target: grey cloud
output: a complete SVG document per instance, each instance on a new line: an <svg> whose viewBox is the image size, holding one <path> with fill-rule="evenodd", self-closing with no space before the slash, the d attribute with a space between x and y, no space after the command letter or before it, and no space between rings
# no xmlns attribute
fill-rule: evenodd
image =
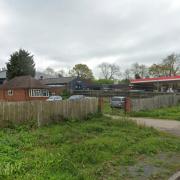
<svg viewBox="0 0 180 180"><path fill-rule="evenodd" d="M53 67L69 67L78 62L90 62L94 58L101 59L109 57L115 57L117 63L122 64L126 66L137 61L148 64L158 60L171 52L180 51L180 38L179 34L180 26L177 22L180 16L180 5L178 5L178 0L161 0L157 1L153 0L112 0L59 0L37 0L26 1L20 0L4 0L4 3L8 9L11 18L10 23L5 30L0 31L1 42L0 43L0 59L2 64L8 59L8 55L13 51L21 47L33 52L39 69L49 65ZM178 7L174 9L171 7L176 7L176 3ZM43 60L43 66L41 62Z"/></svg>

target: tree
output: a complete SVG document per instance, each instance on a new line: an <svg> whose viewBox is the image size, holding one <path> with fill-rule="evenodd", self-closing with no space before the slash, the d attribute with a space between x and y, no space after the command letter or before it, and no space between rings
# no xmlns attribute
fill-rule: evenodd
<svg viewBox="0 0 180 180"><path fill-rule="evenodd" d="M99 65L98 68L100 69L102 77L104 78L102 79L112 80L116 79L117 77L118 79L121 74L120 69L120 67L119 66L115 64L103 63Z"/></svg>
<svg viewBox="0 0 180 180"><path fill-rule="evenodd" d="M28 51L21 49L20 50L15 52L12 54L11 54L9 62L6 64L7 68L7 78L10 79L15 78L13 77L17 76L29 75L33 77L35 76L35 65L33 57Z"/></svg>
<svg viewBox="0 0 180 180"><path fill-rule="evenodd" d="M138 78L143 78L147 76L148 76L148 69L145 65L141 64L141 65L137 63L134 63L131 68L131 70L135 78L140 77Z"/></svg>
<svg viewBox="0 0 180 180"><path fill-rule="evenodd" d="M44 73L48 75L53 76L56 74L53 68L49 67L47 67L44 72Z"/></svg>
<svg viewBox="0 0 180 180"><path fill-rule="evenodd" d="M180 73L180 56L173 53L169 55L164 59L163 60L160 64L153 64L153 65L149 67L149 74L153 77L170 76L174 76Z"/></svg>
<svg viewBox="0 0 180 180"><path fill-rule="evenodd" d="M162 65L164 66L164 70L166 71L167 76L173 76L177 75L178 72L179 74L180 68L180 55L177 55L173 53L169 55L163 60Z"/></svg>
<svg viewBox="0 0 180 180"><path fill-rule="evenodd" d="M158 64L154 64L150 66L149 69L149 75L152 77L159 77L164 75L163 72L163 70L162 65Z"/></svg>
<svg viewBox="0 0 180 180"><path fill-rule="evenodd" d="M139 64L137 63L135 63L131 65L131 71L134 77L136 77L134 76L140 73L139 70Z"/></svg>
<svg viewBox="0 0 180 180"><path fill-rule="evenodd" d="M61 70L59 70L56 72L59 78L60 77L64 77L65 76L65 72L62 68Z"/></svg>
<svg viewBox="0 0 180 180"><path fill-rule="evenodd" d="M87 65L83 64L77 64L72 68L74 69L70 70L69 74L72 76L81 77L79 78L86 79L92 79L94 78L93 75L92 71Z"/></svg>
<svg viewBox="0 0 180 180"><path fill-rule="evenodd" d="M139 71L139 73L140 77L144 78L148 76L149 76L148 71L148 67L142 64L139 66L140 73Z"/></svg>
<svg viewBox="0 0 180 180"><path fill-rule="evenodd" d="M135 74L135 79L141 79L141 76L139 74Z"/></svg>
<svg viewBox="0 0 180 180"><path fill-rule="evenodd" d="M124 78L124 80L130 80L131 76L131 70L130 69L126 69L123 74Z"/></svg>

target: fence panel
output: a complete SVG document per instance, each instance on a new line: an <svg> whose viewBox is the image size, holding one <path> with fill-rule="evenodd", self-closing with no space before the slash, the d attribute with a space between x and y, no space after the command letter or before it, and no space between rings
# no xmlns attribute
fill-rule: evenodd
<svg viewBox="0 0 180 180"><path fill-rule="evenodd" d="M68 119L71 118L78 119L82 119L88 116L88 114L92 113L96 113L98 110L98 99L96 98L89 98L91 99L86 99L74 101L68 101L68 100L56 102L37 101L21 102L0 102L0 127L4 127L10 124L10 123L14 124L18 124L25 123L29 121L33 121L37 122L38 127L39 126L53 122L56 122L61 121L66 118Z"/></svg>
<svg viewBox="0 0 180 180"><path fill-rule="evenodd" d="M131 111L135 111L146 110L152 110L157 108L173 106L177 105L180 101L180 94L169 94L167 95L158 95L153 97L147 98L143 98L131 99Z"/></svg>

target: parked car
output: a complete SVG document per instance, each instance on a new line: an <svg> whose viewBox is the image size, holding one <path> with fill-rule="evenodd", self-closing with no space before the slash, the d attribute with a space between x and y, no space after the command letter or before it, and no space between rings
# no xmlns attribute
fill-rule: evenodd
<svg viewBox="0 0 180 180"><path fill-rule="evenodd" d="M111 98L111 103L110 101L111 108L123 108L125 103L125 97L121 96L115 96Z"/></svg>
<svg viewBox="0 0 180 180"><path fill-rule="evenodd" d="M69 97L69 100L76 100L85 99L85 96L83 95L73 95Z"/></svg>
<svg viewBox="0 0 180 180"><path fill-rule="evenodd" d="M90 100L94 98L95 97L87 97L87 96L84 98Z"/></svg>
<svg viewBox="0 0 180 180"><path fill-rule="evenodd" d="M62 99L62 97L60 96L51 96L45 101L61 101Z"/></svg>

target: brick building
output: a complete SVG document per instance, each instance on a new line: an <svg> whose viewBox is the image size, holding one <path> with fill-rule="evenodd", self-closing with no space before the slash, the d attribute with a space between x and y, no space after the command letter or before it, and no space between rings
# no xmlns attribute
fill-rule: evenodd
<svg viewBox="0 0 180 180"><path fill-rule="evenodd" d="M35 79L30 76L18 76L20 77L16 77L8 81L4 82L4 84L0 86L0 100L3 101L22 101L39 100L45 100L47 99L49 95L49 91L47 86L43 85L40 81Z"/></svg>

